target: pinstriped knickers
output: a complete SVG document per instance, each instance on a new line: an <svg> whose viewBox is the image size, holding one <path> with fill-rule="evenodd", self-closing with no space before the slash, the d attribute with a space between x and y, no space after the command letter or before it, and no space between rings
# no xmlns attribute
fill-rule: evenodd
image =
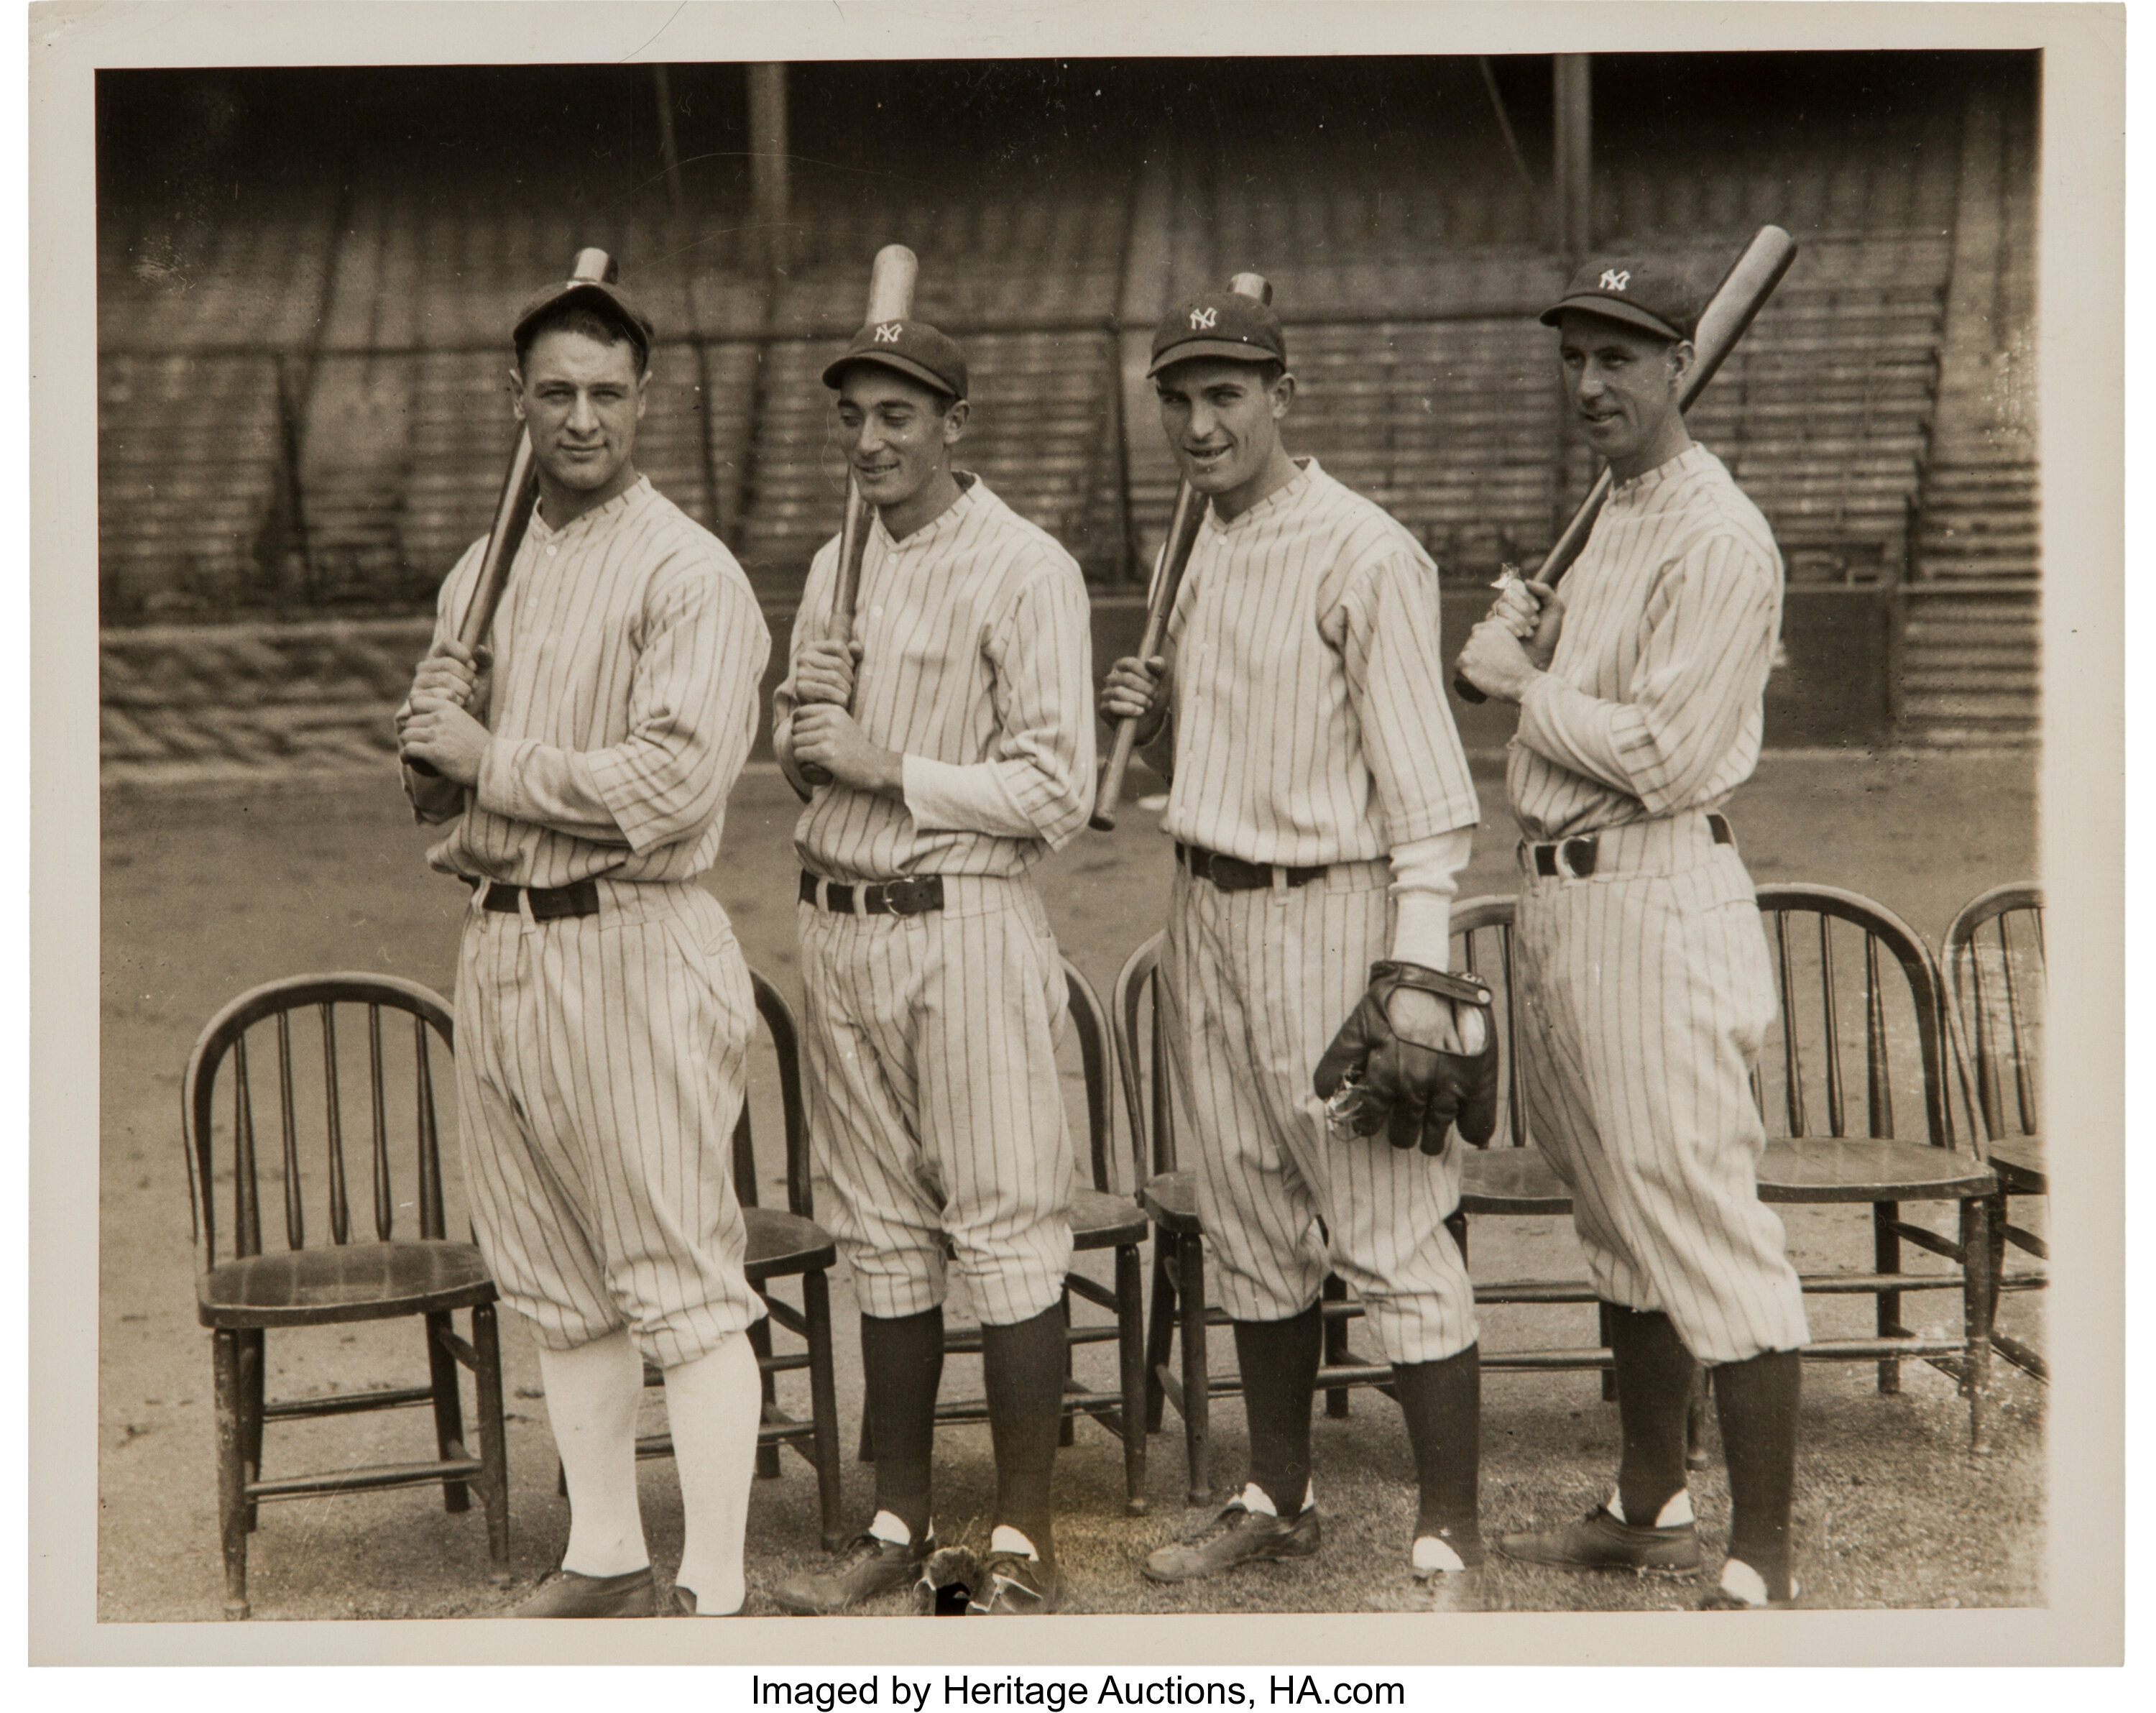
<svg viewBox="0 0 2156 1713"><path fill-rule="evenodd" d="M731 1181L731 1138L744 1094L745 1060L755 1011L747 970L721 906L693 882L630 884L601 880L599 914L547 921L470 907L457 980L457 1074L466 1171L477 1238L506 1304L529 1319L543 1348L568 1350L626 1325L645 1355L665 1368L698 1358L765 1312L743 1273L747 1227Z"/></svg>
<svg viewBox="0 0 2156 1713"><path fill-rule="evenodd" d="M1598 1294L1635 1310L1666 1312L1693 1356L1712 1365L1802 1346L1809 1339L1799 1278L1786 1256L1782 1222L1758 1197L1755 1173L1765 1137L1748 1078L1777 1008L1772 973L1752 882L1734 846L1712 845L1703 815L1649 824L1601 835L1603 854L1591 878L1531 877L1523 884L1516 920L1524 1027L1522 1067L1532 1137L1572 1189L1575 1225Z"/></svg>
<svg viewBox="0 0 2156 1713"><path fill-rule="evenodd" d="M1163 968L1178 1134L1188 1139L1181 1163L1195 1168L1199 1213L1217 1278L1213 1293L1233 1319L1265 1322L1296 1316L1316 1301L1329 1269L1355 1288L1385 1359L1406 1364L1445 1359L1478 1339L1471 1283L1445 1221L1460 1198L1459 1144L1440 1158L1393 1148L1384 1136L1334 1138L1312 1085L1316 1062L1366 988L1369 964L1387 954L1389 933L1389 863L1340 864L1303 887L1225 893L1176 868Z"/></svg>
<svg viewBox="0 0 2156 1713"><path fill-rule="evenodd" d="M945 908L918 915L860 917L798 905L804 992L803 1048L819 1192L818 1212L850 1265L862 1312L886 1319L925 1312L945 1301L947 1267L956 1266L984 1324L1010 1325L1037 1315L1060 1299L1074 1247L1068 1213L1074 1162L1055 1052L1069 1004L1060 957L1038 893L1027 878L945 876Z"/></svg>

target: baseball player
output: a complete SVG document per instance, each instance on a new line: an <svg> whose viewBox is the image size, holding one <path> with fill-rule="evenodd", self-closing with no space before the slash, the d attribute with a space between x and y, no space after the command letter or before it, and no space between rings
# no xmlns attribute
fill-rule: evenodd
<svg viewBox="0 0 2156 1713"><path fill-rule="evenodd" d="M673 1605L683 1615L726 1615L744 1599L743 1536L760 1410L757 1366L745 1330L764 1311L742 1272L746 1229L727 1170L754 1011L749 975L723 909L696 881L717 856L726 798L752 744L768 635L745 575L723 546L639 477L632 458L645 399L652 324L618 287L578 282L540 294L516 322L512 393L538 466L539 502L492 626L490 658L476 658L453 639L484 549L475 543L442 587L434 646L398 717L401 754L439 772L403 774L418 819L448 826L429 863L472 887L459 963L457 1084L473 1222L504 1299L530 1324L571 1502L572 1529L558 1573L516 1611L520 1617L644 1616L654 1591L637 1500L634 1436L646 1357L662 1367L686 1525Z"/></svg>
<svg viewBox="0 0 2156 1713"><path fill-rule="evenodd" d="M1579 1524L1502 1539L1509 1556L1568 1566L1689 1571L1702 1557L1686 1484L1685 1424L1695 1362L1712 1364L1733 1509L1727 1562L1704 1606L1751 1608L1793 1598L1789 1537L1804 1310L1779 1220L1756 1196L1755 1169L1764 1137L1748 1078L1774 1012L1775 993L1753 886L1719 807L1754 769L1762 741L1763 697L1781 610L1780 558L1767 523L1714 455L1691 442L1676 400L1691 362L1699 300L1681 277L1640 262L1590 262L1541 320L1559 329L1559 358L1574 418L1615 483L1561 597L1543 585L1512 586L1467 640L1460 670L1486 693L1520 707L1507 770L1524 875L1515 929L1524 1006L1521 1050L1531 1127L1573 1192L1575 1222L1599 1294L1609 1304L1623 1438L1617 1489Z"/></svg>
<svg viewBox="0 0 2156 1713"><path fill-rule="evenodd" d="M1496 1052L1481 989L1449 975L1449 908L1478 816L1477 799L1442 690L1436 568L1405 528L1281 442L1295 389L1280 320L1257 300L1221 290L1178 306L1156 334L1151 363L1166 433L1186 479L1210 501L1168 624L1169 655L1116 661L1102 691L1104 716L1140 720L1138 737L1173 784L1163 824L1177 853L1162 984L1178 1130L1194 1141L1199 1204L1219 1296L1232 1319L1250 1430L1250 1479L1205 1534L1153 1551L1145 1573L1173 1582L1317 1551L1320 1533L1310 1474L1310 1416L1322 1343L1320 1292L1329 1269L1353 1284L1394 1376L1417 1462L1421 1498L1409 1563L1442 1599L1461 1598L1484 1552L1477 1522L1478 1334L1471 1283L1445 1221L1459 1201L1459 1155L1445 1143L1454 1105L1471 1092L1486 1137ZM1354 1077L1391 1102L1384 1137L1331 1132L1317 1076L1328 1095Z"/></svg>
<svg viewBox="0 0 2156 1713"><path fill-rule="evenodd" d="M866 1398L875 1452L876 1511L844 1564L780 1587L779 1605L801 1614L839 1611L907 1584L966 1582L975 1613L1009 1616L1056 1610L1065 1593L1054 1547L1050 1490L1067 1354L1063 1294L1073 1245L1067 1208L1075 1167L1054 1053L1068 1004L1060 959L1029 869L1086 824L1094 762L1089 610L1079 567L1054 541L952 463L968 417L967 366L957 345L931 326L906 318L865 327L821 377L836 392L839 440L875 520L864 551L852 632L833 610L839 543L828 543L811 565L774 710L776 751L798 786L808 765L829 774L798 820L804 1058L823 1215L850 1263L860 1304ZM932 1519L931 1453L948 1269L963 1277L978 1314L998 1487L993 1530L985 1557L937 1569Z"/></svg>

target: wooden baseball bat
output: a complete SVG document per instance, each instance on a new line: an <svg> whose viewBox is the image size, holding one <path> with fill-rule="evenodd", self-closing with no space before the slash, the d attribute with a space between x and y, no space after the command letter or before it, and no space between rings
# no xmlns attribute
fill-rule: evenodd
<svg viewBox="0 0 2156 1713"><path fill-rule="evenodd" d="M1137 656L1141 661L1152 658L1162 648L1183 574L1205 512L1207 500L1186 479L1179 483L1166 536L1158 555L1149 589L1147 617ZM1127 718L1118 722L1111 748L1098 783L1096 804L1088 823L1093 830L1106 831L1115 828L1123 780L1134 745L1137 721ZM1247 272L1235 275L1229 282L1231 291L1269 305L1274 295L1270 282L1259 274Z"/></svg>
<svg viewBox="0 0 2156 1713"><path fill-rule="evenodd" d="M1743 336L1794 260L1799 248L1789 234L1777 226L1763 226L1724 275L1702 313L1694 337L1695 361L1681 394L1680 410L1688 410ZM1614 483L1606 466L1543 560L1535 579L1553 587L1582 552ZM1455 672L1453 690L1465 701L1479 704L1487 700L1483 692Z"/></svg>
<svg viewBox="0 0 2156 1713"><path fill-rule="evenodd" d="M475 584L457 628L456 640L475 652L490 630L518 549L527 529L537 499L537 468L528 430L521 426L499 497ZM572 282L607 283L617 277L619 270L606 251L589 247L578 252L567 279ZM416 773L438 777L438 769L423 759L413 758L407 763Z"/></svg>
<svg viewBox="0 0 2156 1713"><path fill-rule="evenodd" d="M839 636L850 643L853 639L860 572L871 522L872 507L861 495L858 483L850 468L834 594L834 612ZM865 321L871 323L904 320L910 316L919 264L916 254L905 245L894 244L881 248L873 261ZM829 784L831 777L824 769L812 764L799 768L803 779L813 786Z"/></svg>

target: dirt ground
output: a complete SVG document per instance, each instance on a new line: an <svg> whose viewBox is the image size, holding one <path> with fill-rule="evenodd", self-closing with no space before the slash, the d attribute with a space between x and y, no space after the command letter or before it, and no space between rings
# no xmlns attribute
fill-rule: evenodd
<svg viewBox="0 0 2156 1713"><path fill-rule="evenodd" d="M380 970L449 990L462 893L424 868L425 844L389 777L368 772L339 778L109 790L103 803L99 1617L108 1621L215 1618L221 1605L208 1344L192 1314L187 1196L177 1114L181 1068L198 1029L224 1000L256 981L311 969ZM2041 1388L1997 1364L1997 1453L1980 1461L1966 1454L1966 1410L1943 1376L1917 1364L1897 1397L1878 1396L1868 1366L1808 1368L1796 1528L1810 1603L1836 1607L2041 1604L2044 1494ZM2033 757L1772 756L1731 810L1756 879L1828 881L1886 903L1936 944L1954 910L1980 888L2036 872ZM1175 1422L1151 1442L1148 1516L1124 1516L1120 1447L1088 1422L1059 1462L1059 1537L1081 1608L1094 1611L1388 1610L1414 1602L1404 1566L1414 1475L1398 1412L1377 1394L1357 1393L1347 1420L1319 1418L1315 1454L1327 1545L1318 1560L1172 1591L1137 1576L1142 1553L1203 1520L1185 1508L1182 1442ZM424 1491L266 1505L250 1551L254 1610L264 1619L480 1615L506 1602L487 1583L480 1513L449 1516ZM1485 1382L1484 1525L1491 1532L1560 1519L1599 1497L1615 1463L1616 1422L1592 1375L1492 1376ZM1112 836L1087 834L1041 871L1058 938L1105 997L1122 957L1159 924L1169 871L1155 815L1133 809ZM748 775L733 798L721 863L711 879L754 965L797 995L790 792L767 766ZM555 1561L567 1532L531 1340L506 1317L514 1566L520 1591ZM424 1371L416 1328L323 1330L270 1340L272 1396L411 1383ZM751 1610L768 1613L771 1586L820 1559L813 1472L789 1456L778 1480L758 1483L750 1515ZM422 1412L271 1428L271 1472L432 1454ZM1517 1610L1689 1607L1696 1587L1496 1566L1488 1577L1491 1603ZM993 1489L985 1428L952 1428L939 1441L938 1512L946 1540L983 1534ZM1477 1273L1558 1278L1578 1272L1567 1222L1522 1219L1476 1226ZM1796 1209L1791 1245L1806 1268L1867 1259L1869 1222L1856 1211ZM1589 1310L1512 1308L1488 1314L1485 1348L1589 1341ZM1464 894L1513 890L1496 768L1479 765L1486 818ZM653 1462L642 1476L651 1547L663 1572L680 1549L680 1511L671 1464ZM836 1290L842 1420L850 1448L860 1410L851 1300ZM1228 1399L1214 1412L1216 1483L1238 1479L1241 1411ZM1717 1460L1695 1488L1705 1533L1718 1540L1727 1506ZM1814 1331L1858 1330L1863 1305L1839 1299L1817 1309ZM870 1469L848 1458L849 1523L865 1520ZM2010 1299L2005 1324L2041 1344L2041 1303ZM1951 1320L1953 1297L1911 1299L1912 1315ZM946 1391L978 1387L977 1368L954 1359ZM1080 1371L1107 1384L1106 1347L1094 1347Z"/></svg>

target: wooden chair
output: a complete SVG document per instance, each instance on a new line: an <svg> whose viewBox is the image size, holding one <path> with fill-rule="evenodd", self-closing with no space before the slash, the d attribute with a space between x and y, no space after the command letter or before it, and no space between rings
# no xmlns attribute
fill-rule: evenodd
<svg viewBox="0 0 2156 1713"><path fill-rule="evenodd" d="M1073 1295L1113 1314L1112 1321L1085 1325L1069 1319L1070 1354L1083 1345L1113 1341L1118 1345L1118 1388L1112 1392L1088 1387L1072 1377L1066 1378L1060 1443L1071 1444L1076 1417L1088 1416L1121 1439L1124 1450L1127 1515L1145 1515L1147 1440L1143 1416L1145 1394L1143 1276L1139 1250L1148 1229L1147 1220L1130 1189L1119 1186L1114 1160L1114 1052L1106 1019L1096 991L1081 971L1065 958L1070 1021L1079 1052L1086 1095L1090 1186L1075 1189L1070 1213L1075 1251L1115 1250L1115 1284L1108 1287L1074 1270L1065 1278L1065 1318ZM935 1416L938 1423L985 1421L988 1416L984 1397L941 1398ZM947 1352L978 1355L983 1341L978 1328L949 1332ZM860 1460L874 1461L874 1442L865 1412L860 1438ZM1073 1373L1066 1354L1066 1376Z"/></svg>
<svg viewBox="0 0 2156 1713"><path fill-rule="evenodd" d="M1152 1295L1143 1362L1147 1429L1158 1431L1166 1403L1173 1403L1183 1420L1187 1458L1187 1503L1200 1507L1214 1502L1209 1473L1209 1406L1212 1397L1240 1394L1240 1379L1210 1374L1208 1329L1229 1324L1224 1312L1209 1306L1206 1292L1204 1244L1193 1171L1178 1168L1168 1080L1169 1055L1156 991L1163 934L1157 934L1132 952L1119 973L1113 991L1114 1039L1141 1189L1138 1197L1154 1232ZM1348 1322L1363 1313L1337 1277L1328 1277L1323 1288L1324 1345L1318 1381L1332 1417L1348 1414L1348 1387L1367 1386L1391 1392L1391 1366L1361 1361L1349 1345ZM1180 1335L1180 1372L1168 1366Z"/></svg>
<svg viewBox="0 0 2156 1713"><path fill-rule="evenodd" d="M1753 1083L1770 1132L1758 1172L1759 1196L1768 1203L1872 1204L1873 1271L1804 1274L1807 1294L1874 1295L1877 1307L1873 1338L1815 1340L1804 1353L1810 1361L1877 1361L1881 1391L1897 1391L1902 1360L1930 1359L1958 1380L1970 1402L1972 1449L1984 1451L1992 1265L1989 1212L1995 1181L1980 1161L1954 1151L1945 1101L1946 1033L1935 964L1913 931L1878 904L1833 887L1773 884L1758 889L1779 993L1779 1054L1771 1041ZM1462 1214L1568 1211L1566 1189L1527 1134L1519 1065L1512 1050L1518 1011L1512 983L1512 898L1489 897L1455 908L1454 929L1465 943L1463 960L1500 990L1496 1010L1507 1065L1497 1145L1464 1161ZM1901 1323L1903 1294L1958 1289L1964 1300L1961 1335L1916 1335ZM1477 1284L1477 1303L1591 1303L1594 1294L1584 1282L1521 1280ZM1485 1370L1609 1368L1606 1328L1601 1349L1483 1352ZM1950 1238L1901 1217L1902 1201L1955 1202L1961 1228ZM1921 1085L1917 1141L1897 1139L1896 1083ZM1901 1268L1905 1242L1954 1262L1957 1270L1906 1273ZM1860 1134L1844 1060L1861 1050L1864 1088ZM1703 1426L1701 1394L1692 1412L1693 1462ZM1907 1130L1912 1102L1905 1086L1900 1124Z"/></svg>
<svg viewBox="0 0 2156 1713"><path fill-rule="evenodd" d="M837 1259L834 1238L814 1221L811 1170L796 1026L789 1007L766 977L751 971L756 1004L774 1050L784 1129L788 1207L783 1211L760 1206L751 1104L745 1098L732 1138L733 1186L747 1224L746 1276L768 1309L768 1318L749 1329L761 1375L763 1402L756 1469L759 1478L775 1479L780 1474L780 1447L790 1446L815 1470L818 1480L821 1536L825 1549L836 1551L849 1538L842 1520L839 1444L828 1273ZM786 1412L777 1398L776 1376L806 1369L809 1382L809 1415L804 1421ZM639 1436L636 1453L640 1460L673 1456L670 1433ZM798 1308L772 1293L773 1282L796 1276L802 1281ZM800 1340L802 1350L776 1353L771 1331L773 1322ZM664 1387L663 1372L648 1361L644 1373L646 1388Z"/></svg>
<svg viewBox="0 0 2156 1713"><path fill-rule="evenodd" d="M202 1031L184 1070L182 1114L193 1216L198 1320L212 1332L226 1618L248 1618L247 1549L263 1500L439 1484L447 1511L466 1511L475 1486L486 1513L492 1582L508 1585L508 1490L495 1287L475 1244L447 1238L431 1037L446 1055L453 1047L452 1016L438 995L411 981L360 972L301 975L259 985L228 1003ZM429 1380L425 1386L266 1400L266 1332L407 1317L424 1319ZM269 1476L263 1470L266 1423L424 1406L433 1412L436 1453L431 1458L313 1474ZM268 1159L259 1148L249 1048L274 1054L277 1142ZM465 1447L459 1366L475 1376L480 1455ZM286 1250L264 1250L264 1183L283 1212ZM219 1073L228 1066L231 1121L222 1133L213 1116ZM312 1012L320 1062L295 1055L294 1037ZM362 1080L369 1091L363 1117L347 1109L345 1089ZM220 1250L219 1184L229 1181L229 1223ZM391 1100L392 1069L410 1085L409 1105ZM470 1340L456 1335L452 1314L470 1310ZM398 1211L416 1206L416 1230L398 1231ZM352 1125L361 1157L347 1160L345 1124ZM396 1017L409 1019L408 1046L402 1040ZM320 1134L305 1121L320 1101Z"/></svg>
<svg viewBox="0 0 2156 1713"><path fill-rule="evenodd" d="M2049 1258L2046 1238L2011 1222L2009 1197L2048 1196L2048 1178L2038 1088L2045 968L2042 889L2031 882L1996 887L1972 899L1956 916L1946 935L1945 959L1949 985L1949 1014L1966 1101L1999 1185L1991 1232L2000 1290L2043 1289L2047 1280L2041 1269L2005 1273L2003 1250L2008 1243L2041 1260ZM2039 1353L1994 1327L1992 1345L2002 1356L2040 1380L2048 1381L2048 1364Z"/></svg>

